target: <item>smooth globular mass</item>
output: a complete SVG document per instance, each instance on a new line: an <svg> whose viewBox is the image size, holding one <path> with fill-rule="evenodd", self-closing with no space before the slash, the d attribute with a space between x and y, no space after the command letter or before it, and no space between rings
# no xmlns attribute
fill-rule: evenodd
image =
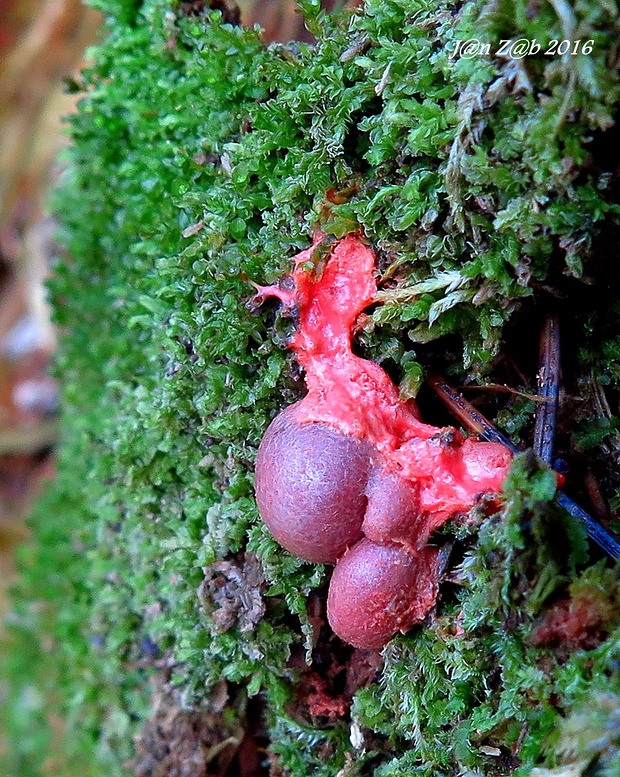
<svg viewBox="0 0 620 777"><path fill-rule="evenodd" d="M258 288L257 298L276 296L300 321L290 345L305 372L308 395L278 415L267 430L259 448L256 465L256 496L261 517L277 541L292 553L308 561L335 564L328 597L328 619L336 634L359 648L381 648L394 634L422 621L436 601L440 569L438 549L428 545L430 534L455 514L470 509L480 495L499 490L512 458L501 445L466 439L458 432L423 424L413 403L401 401L396 387L381 367L352 353L352 334L358 314L371 302L376 291L374 251L357 235L348 235L326 251L319 234L313 246L297 255L290 283Z"/></svg>

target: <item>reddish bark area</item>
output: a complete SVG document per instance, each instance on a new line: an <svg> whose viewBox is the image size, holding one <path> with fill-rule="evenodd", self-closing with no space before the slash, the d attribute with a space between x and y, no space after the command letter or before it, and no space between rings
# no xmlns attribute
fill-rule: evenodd
<svg viewBox="0 0 620 777"><path fill-rule="evenodd" d="M592 585L585 585L573 593L571 597L556 602L536 625L530 638L533 645L555 647L557 655L577 649L592 650L604 640L618 621L618 615L615 601L599 588Z"/></svg>
<svg viewBox="0 0 620 777"><path fill-rule="evenodd" d="M301 724L322 725L335 720L344 718L348 715L355 694L358 690L375 682L383 665L383 659L379 651L356 649L337 638L328 624L325 603L325 594L322 590L311 593L308 603L308 613L314 629L314 645L310 664L307 663L305 652L301 649L294 649L289 660L289 667L298 673L294 688L294 696L287 708L287 713Z"/></svg>

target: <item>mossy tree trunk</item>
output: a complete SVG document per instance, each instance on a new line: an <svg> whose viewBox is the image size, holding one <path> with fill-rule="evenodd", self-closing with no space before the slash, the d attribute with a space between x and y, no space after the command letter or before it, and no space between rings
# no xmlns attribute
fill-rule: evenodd
<svg viewBox="0 0 620 777"><path fill-rule="evenodd" d="M618 580L614 568L572 522L551 505L557 479L528 456L518 458L507 481L502 513L450 523L443 536L455 548L436 611L425 623L378 652L354 650L335 639L324 622L326 568L298 561L276 545L258 520L253 494L253 463L259 439L274 414L303 395L303 382L283 345L290 324L272 311L250 311L251 281L272 283L289 270L289 258L307 245L316 226L334 237L361 230L379 254L380 298L363 321L357 340L359 350L385 367L407 397L418 394L424 416L438 424L450 422L420 385L427 369L439 370L463 385L487 384L481 407L524 448L532 443L539 328L548 310L559 312L564 336L564 393L557 446L568 465L567 488L612 528L618 506L618 389L620 378L618 270L618 15L612 3L369 0L364 7L328 17L312 0L300 4L317 44L263 45L258 31L239 28L226 11L195 2L100 0L109 30L81 84L84 94L72 126L71 167L57 200L67 254L52 285L64 341L58 368L64 383L64 437L57 480L32 518L37 540L24 551L6 665L6 720L16 745L7 756L7 775L177 774L178 761L197 763L194 774L249 774L247 765L264 745L272 775L377 775L530 774L535 766L559 774L619 773L620 711ZM535 41L523 50L500 54L501 41Z"/></svg>

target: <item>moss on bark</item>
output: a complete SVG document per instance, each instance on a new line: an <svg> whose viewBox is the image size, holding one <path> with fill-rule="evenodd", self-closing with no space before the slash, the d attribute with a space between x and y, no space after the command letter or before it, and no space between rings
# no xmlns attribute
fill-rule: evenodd
<svg viewBox="0 0 620 777"><path fill-rule="evenodd" d="M247 307L252 281L272 282L289 269L288 257L307 245L314 226L336 236L362 228L379 255L382 290L357 339L365 355L382 363L410 396L429 365L459 377L509 382L530 395L535 388L536 326L547 307L560 308L567 336L565 418L559 441L577 493L590 466L612 517L618 505L618 422L608 403L620 383L618 267L618 14L611 3L369 0L363 8L329 17L311 0L300 3L317 43L262 46L258 32L227 24L219 11L160 0L99 0L109 20L107 39L93 51L94 64L83 76L84 96L71 126L73 141L68 172L56 202L67 252L53 283L57 320L64 337L57 368L64 384L64 436L56 480L33 516L34 542L23 550L4 677L4 717L14 745L5 757L7 775L127 774L137 731L143 748L150 701L148 677L164 675L181 709L222 714L222 742L247 725L247 698L260 697L273 775L375 775L530 774L533 767L619 772L618 578L578 529L551 506L555 480L526 455L515 462L501 515L451 525L446 532L456 548L438 609L426 625L392 641L380 656L353 652L330 635L324 622L322 585L330 571L295 559L274 544L258 520L252 488L252 466L259 438L276 412L302 394L303 384L282 344L289 324L272 312L254 313ZM505 430L529 442L534 401L504 393L485 403ZM497 55L502 39L538 40L542 50L520 59ZM488 54L453 56L458 41L489 42ZM576 54L545 56L551 40L581 41Z"/></svg>

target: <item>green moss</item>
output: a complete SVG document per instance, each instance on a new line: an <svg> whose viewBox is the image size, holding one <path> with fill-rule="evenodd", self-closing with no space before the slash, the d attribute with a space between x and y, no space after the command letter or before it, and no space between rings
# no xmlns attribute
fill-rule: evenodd
<svg viewBox="0 0 620 777"><path fill-rule="evenodd" d="M177 663L173 676L186 704L204 704L219 677L237 684L237 693L264 697L274 756L285 774L449 775L467 769L490 775L556 763L567 750L553 749L557 720L598 693L620 693L616 668L619 633L611 628L597 647L563 656L531 642L532 628L549 604L582 579L603 581L617 605L617 583L600 564L590 568L583 534L548 507L556 480L526 457L514 464L502 515L451 529L466 550L454 585L427 626L395 640L386 648L382 680L357 692L351 714L366 743L363 753L349 742L351 721L301 723L290 711L297 676L289 655L312 647L312 622L306 612L306 597L323 581L325 570L295 560L276 545L258 522L251 480L257 442L273 415L304 390L281 343L287 323L249 310L250 281L272 282L289 268L288 257L308 244L314 226L336 236L361 228L377 249L385 285L359 339L365 355L389 366L406 396L416 395L427 359L449 372L488 373L508 322L546 302L548 291L573 299L586 324L575 332L576 374L616 388L620 377L614 244L619 223L613 149L620 78L608 62L616 44L619 18L609 4L582 0L569 13L572 37L595 40L591 55L511 61L495 57L451 58L457 40L537 37L542 44L566 34L568 5L466 2L457 10L440 0L369 0L364 9L329 18L308 0L302 6L318 44L263 47L257 32L225 25L217 12L185 17L178 6L162 0L136 4L100 0L109 20L108 37L94 52L78 114L71 121L70 165L56 202L68 255L52 282L58 322L64 337L57 368L64 385L63 440L56 479L32 517L36 540L24 550L6 664L6 722L13 744L6 759L6 774L123 775L134 735L149 712L150 644ZM248 549L255 551L264 566L266 614L251 631L219 629L196 593L207 567ZM583 412L576 434L580 446L599 455L616 422ZM514 433L526 429L533 403L516 400L499 420ZM325 200L329 188L341 193L336 205Z"/></svg>

